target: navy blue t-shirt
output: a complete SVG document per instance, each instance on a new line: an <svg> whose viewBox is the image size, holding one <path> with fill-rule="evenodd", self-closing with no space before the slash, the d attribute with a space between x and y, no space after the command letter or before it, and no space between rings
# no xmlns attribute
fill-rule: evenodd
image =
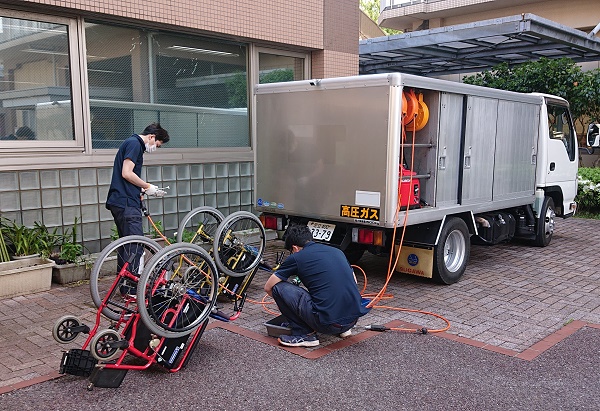
<svg viewBox="0 0 600 411"><path fill-rule="evenodd" d="M134 134L123 142L119 148L115 158L111 183L107 197L106 206L111 205L123 208L130 207L141 209L141 199L140 201L141 188L136 186L125 180L122 176L123 163L125 159L129 159L134 162L134 173L140 178L143 162L143 154L145 150L145 143L139 135Z"/></svg>
<svg viewBox="0 0 600 411"><path fill-rule="evenodd" d="M313 302L314 309L318 314L320 322L324 325L335 324L347 324L368 313L369 310L361 305L361 296L354 278L353 272L343 252L336 248L319 243L308 242L302 250L289 256L274 274L285 282L290 276L297 275L310 294Z"/></svg>

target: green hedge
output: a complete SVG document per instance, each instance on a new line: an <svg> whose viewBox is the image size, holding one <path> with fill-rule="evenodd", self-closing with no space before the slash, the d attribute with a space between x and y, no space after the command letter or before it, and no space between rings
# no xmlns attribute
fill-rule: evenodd
<svg viewBox="0 0 600 411"><path fill-rule="evenodd" d="M579 210L594 213L600 213L600 168L587 168L583 167L578 169L578 193L575 200L577 201Z"/></svg>

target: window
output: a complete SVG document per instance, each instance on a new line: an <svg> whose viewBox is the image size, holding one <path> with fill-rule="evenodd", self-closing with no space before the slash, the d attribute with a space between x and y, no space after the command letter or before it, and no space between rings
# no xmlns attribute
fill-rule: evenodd
<svg viewBox="0 0 600 411"><path fill-rule="evenodd" d="M166 148L250 147L248 111L247 62L247 46L240 44L215 41L193 36L173 34L87 22L85 26L87 51L87 66L91 117L92 149L115 148L133 132L141 132L150 122L157 121L167 130L172 138Z"/></svg>
<svg viewBox="0 0 600 411"><path fill-rule="evenodd" d="M548 120L550 131L549 135L551 139L559 140L562 142L571 162L575 159L575 135L569 113L568 108L563 106L548 104Z"/></svg>
<svg viewBox="0 0 600 411"><path fill-rule="evenodd" d="M74 104L72 84L77 73L73 73L71 52L73 48L71 36L75 31L73 22L65 19L6 11L1 11L0 24L0 147L27 149L43 147L72 147L83 145L83 138L76 142L75 131L75 121L72 108ZM81 104L81 100L77 99L74 103Z"/></svg>
<svg viewBox="0 0 600 411"><path fill-rule="evenodd" d="M305 79L304 66L304 58L260 52L259 55L259 84L264 84L268 83L301 80Z"/></svg>

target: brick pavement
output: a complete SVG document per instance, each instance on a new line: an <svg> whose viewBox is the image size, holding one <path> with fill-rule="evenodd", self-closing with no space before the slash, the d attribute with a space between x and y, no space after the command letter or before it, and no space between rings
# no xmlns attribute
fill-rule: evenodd
<svg viewBox="0 0 600 411"><path fill-rule="evenodd" d="M465 275L459 283L449 286L441 286L424 279L397 274L393 276L386 291L394 298L382 301L381 305L429 311L442 315L451 322L452 328L441 336L509 355L530 359L569 333L587 324L597 327L600 322L600 271L597 267L596 253L600 245L600 221L577 219L559 220L551 246L542 249L513 243L493 246L473 246L469 265ZM0 301L0 393L8 390L56 376L63 349L80 347L83 342L81 335L72 344L60 345L52 339L52 329L57 319L66 314L78 315L86 324L92 324L95 314L87 284L77 284L66 287L54 285L50 291ZM444 327L443 321L415 313L375 308L359 322L350 343L359 342L373 333L364 331L363 326L369 324L399 324L403 322L434 329ZM269 342L263 323L272 317L261 305L248 301L239 319L227 325L232 329ZM367 255L360 262L368 277L367 292L377 292L383 286L388 259ZM269 273L259 272L249 290L249 300L259 301L263 298L262 286ZM322 337L321 345L332 349L345 347L337 337ZM273 240L269 245L267 259L271 259L281 243ZM320 347L312 357L325 352ZM225 312L231 307L221 306Z"/></svg>

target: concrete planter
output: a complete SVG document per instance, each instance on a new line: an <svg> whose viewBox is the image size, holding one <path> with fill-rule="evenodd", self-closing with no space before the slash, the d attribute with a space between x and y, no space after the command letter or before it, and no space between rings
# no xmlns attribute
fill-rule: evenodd
<svg viewBox="0 0 600 411"><path fill-rule="evenodd" d="M44 258L36 257L35 258L14 260L14 261L0 263L0 298L7 298L16 296L44 291L48 291L51 287L53 261Z"/></svg>
<svg viewBox="0 0 600 411"><path fill-rule="evenodd" d="M81 264L74 263L70 264L56 265L52 268L52 282L59 284L66 284L80 281L85 280L89 280L91 271L91 268L86 267L85 263Z"/></svg>

